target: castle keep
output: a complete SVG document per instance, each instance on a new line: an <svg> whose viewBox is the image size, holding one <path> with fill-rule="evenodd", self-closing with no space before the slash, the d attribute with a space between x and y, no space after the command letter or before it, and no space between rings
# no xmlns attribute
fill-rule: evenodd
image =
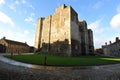
<svg viewBox="0 0 120 80"><path fill-rule="evenodd" d="M75 11L71 6L65 6L65 4L62 5L58 7L57 8L54 14L45 18L39 18L37 22L36 32L35 41L34 48L35 46L35 51L47 52L50 53L59 55L68 56L78 56L82 54L83 55L89 54L93 54L94 50L93 39L93 34L91 29L87 29L87 25L86 21L83 20L81 21L78 20L78 15Z"/></svg>

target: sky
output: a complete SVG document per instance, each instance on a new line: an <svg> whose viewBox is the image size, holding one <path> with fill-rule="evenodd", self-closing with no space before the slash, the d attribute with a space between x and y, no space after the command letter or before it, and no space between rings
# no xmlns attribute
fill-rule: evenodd
<svg viewBox="0 0 120 80"><path fill-rule="evenodd" d="M88 28L93 30L93 32L94 44L95 48L99 48L107 42L111 41L113 42L115 41L115 37L120 37L120 0L0 0L0 38L4 37L4 36L8 39L23 42L27 42L29 46L34 46L35 34L36 26L36 22L39 17L46 17L53 14L55 11L57 6L60 6L61 4L65 4L68 6L72 6L74 10L78 13L78 16L79 20L86 20Z"/></svg>

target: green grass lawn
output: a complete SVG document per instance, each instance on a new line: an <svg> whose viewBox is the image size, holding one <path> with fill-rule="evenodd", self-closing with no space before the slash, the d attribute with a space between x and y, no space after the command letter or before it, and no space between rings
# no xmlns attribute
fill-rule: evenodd
<svg viewBox="0 0 120 80"><path fill-rule="evenodd" d="M98 65L113 64L120 63L120 58L102 57L104 56L87 56L73 57L67 57L55 56L51 55L39 54L35 54L31 55L14 55L12 58L12 59L26 63L36 64L40 65L44 65L45 60L45 56L47 56L47 65L62 66L87 66ZM12 57L10 56L5 56L10 58Z"/></svg>

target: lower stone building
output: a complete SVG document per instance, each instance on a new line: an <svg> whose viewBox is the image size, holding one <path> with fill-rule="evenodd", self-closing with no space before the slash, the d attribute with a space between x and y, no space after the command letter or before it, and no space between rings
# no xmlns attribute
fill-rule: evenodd
<svg viewBox="0 0 120 80"><path fill-rule="evenodd" d="M95 49L95 54L102 54L103 56L104 52L103 54L103 49L101 48L97 48L99 49Z"/></svg>
<svg viewBox="0 0 120 80"><path fill-rule="evenodd" d="M104 55L109 56L120 56L120 41L118 37L116 37L116 41L113 43L111 43L111 40L109 44L105 43L106 44L102 46L103 51Z"/></svg>
<svg viewBox="0 0 120 80"><path fill-rule="evenodd" d="M4 37L1 39L0 40L0 53L20 53L18 52L22 53L26 53L29 52L29 47L27 43L18 42L18 41L9 40Z"/></svg>
<svg viewBox="0 0 120 80"><path fill-rule="evenodd" d="M34 53L34 47L32 46L30 46L29 52L32 53Z"/></svg>
<svg viewBox="0 0 120 80"><path fill-rule="evenodd" d="M0 53L5 53L6 48L7 47L1 44L0 45Z"/></svg>

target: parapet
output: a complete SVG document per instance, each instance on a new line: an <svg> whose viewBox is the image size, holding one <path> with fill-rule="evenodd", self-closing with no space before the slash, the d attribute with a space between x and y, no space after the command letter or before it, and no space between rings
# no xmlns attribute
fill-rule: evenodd
<svg viewBox="0 0 120 80"><path fill-rule="evenodd" d="M85 20L81 20L78 22L86 23L86 21Z"/></svg>
<svg viewBox="0 0 120 80"><path fill-rule="evenodd" d="M40 17L40 18L37 19L39 20L44 20L45 18L44 17Z"/></svg>
<svg viewBox="0 0 120 80"><path fill-rule="evenodd" d="M87 26L87 22L85 20L81 20L80 22L79 20L80 25L85 26Z"/></svg>
<svg viewBox="0 0 120 80"><path fill-rule="evenodd" d="M90 29L87 30L90 32L92 32L92 30Z"/></svg>
<svg viewBox="0 0 120 80"><path fill-rule="evenodd" d="M61 10L67 7L65 4L63 4L59 6L56 8L56 12L57 11Z"/></svg>

